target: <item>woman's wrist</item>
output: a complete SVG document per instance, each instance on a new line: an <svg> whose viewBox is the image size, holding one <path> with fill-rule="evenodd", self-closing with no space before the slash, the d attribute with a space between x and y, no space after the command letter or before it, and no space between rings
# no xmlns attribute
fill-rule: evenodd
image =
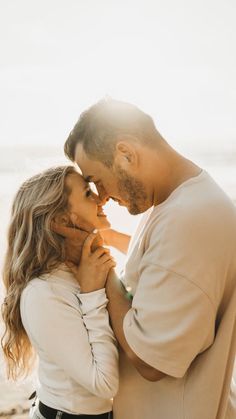
<svg viewBox="0 0 236 419"><path fill-rule="evenodd" d="M100 290L105 288L105 285L101 286L103 285L91 286L88 285L86 286L87 285L80 287L80 293L82 294L86 294Z"/></svg>

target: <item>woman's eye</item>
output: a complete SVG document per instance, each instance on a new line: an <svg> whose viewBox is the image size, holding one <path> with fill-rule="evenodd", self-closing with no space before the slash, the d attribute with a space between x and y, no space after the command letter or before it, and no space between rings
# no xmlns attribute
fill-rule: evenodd
<svg viewBox="0 0 236 419"><path fill-rule="evenodd" d="M86 190L86 197L89 197L90 196L92 192L91 189L87 189L89 190Z"/></svg>

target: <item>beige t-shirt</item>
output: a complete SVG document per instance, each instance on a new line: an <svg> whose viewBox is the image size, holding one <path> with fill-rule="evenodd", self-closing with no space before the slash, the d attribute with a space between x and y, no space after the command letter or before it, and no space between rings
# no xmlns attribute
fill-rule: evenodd
<svg viewBox="0 0 236 419"><path fill-rule="evenodd" d="M148 211L131 242L123 280L134 296L131 308L124 319L124 330L127 341L135 353L145 362L168 375L158 382L149 382L140 376L122 352L120 358L120 387L114 402L114 419L236 419L236 397L231 380L235 354L236 332L235 318L236 306L236 211L234 205L208 174L203 171L200 175L183 183L161 204ZM229 396L231 382L231 398Z"/></svg>

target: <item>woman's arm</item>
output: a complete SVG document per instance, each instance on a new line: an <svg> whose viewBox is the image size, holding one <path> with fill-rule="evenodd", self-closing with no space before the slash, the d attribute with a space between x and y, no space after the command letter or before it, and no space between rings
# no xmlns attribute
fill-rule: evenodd
<svg viewBox="0 0 236 419"><path fill-rule="evenodd" d="M59 286L53 280L53 290L50 283L42 281L37 282L37 293L31 283L29 289L22 299L22 317L25 328L34 342L38 352L42 350L53 363L66 372L66 374L98 397L107 398L113 397L118 387L118 355L115 338L109 323L109 316L106 308L108 300L106 296L105 287L108 272L115 264L108 250L100 246L92 252L92 245L96 238L96 234L90 234L84 242L79 265L70 263L73 272L80 286L80 290L77 294L77 298L70 290L65 289L61 296Z"/></svg>
<svg viewBox="0 0 236 419"><path fill-rule="evenodd" d="M125 254L127 253L130 240L131 236L128 235L117 231L112 229L109 229L105 230L100 230L99 232L103 239L105 245L111 246L115 248Z"/></svg>
<svg viewBox="0 0 236 419"><path fill-rule="evenodd" d="M104 288L87 294L72 294L68 289L62 296L59 285L54 283L52 288L50 283L40 281L31 285L24 291L21 308L23 324L40 357L42 353L70 377L90 392L101 398L111 398L116 394L118 387L118 353L115 338L109 323L109 316L106 308L107 300Z"/></svg>

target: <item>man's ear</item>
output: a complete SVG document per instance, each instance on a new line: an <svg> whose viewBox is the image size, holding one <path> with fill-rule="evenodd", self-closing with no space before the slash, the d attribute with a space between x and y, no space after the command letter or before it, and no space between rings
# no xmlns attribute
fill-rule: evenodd
<svg viewBox="0 0 236 419"><path fill-rule="evenodd" d="M132 168L136 168L139 159L138 156L138 151L136 146L134 143L126 141L118 141L116 145L115 162L121 167L125 169Z"/></svg>

